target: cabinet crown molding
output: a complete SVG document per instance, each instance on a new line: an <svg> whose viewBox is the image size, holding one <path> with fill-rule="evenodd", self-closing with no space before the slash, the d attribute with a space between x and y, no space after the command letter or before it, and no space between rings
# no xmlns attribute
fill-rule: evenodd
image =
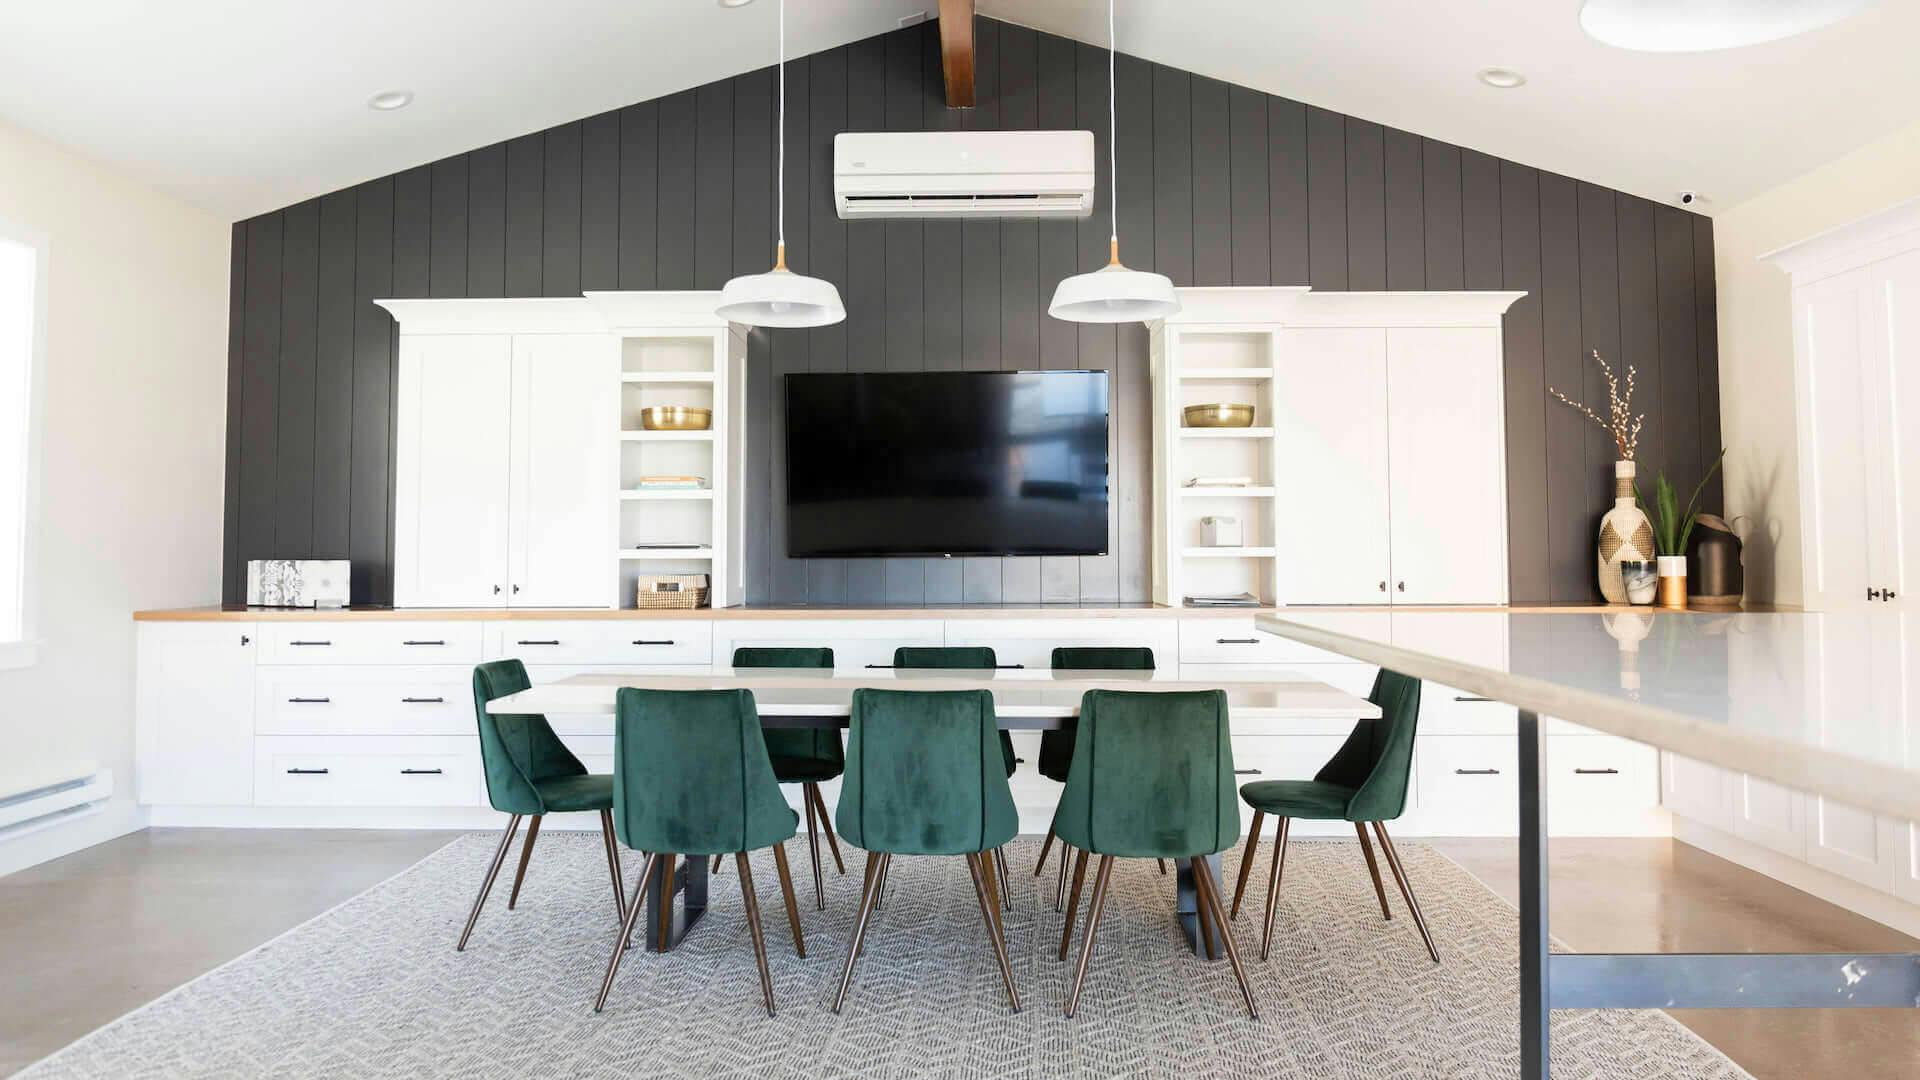
<svg viewBox="0 0 1920 1080"><path fill-rule="evenodd" d="M1334 327L1433 327L1498 326L1504 313L1526 293L1522 291L1313 291L1307 286L1271 287L1184 287L1175 289L1183 310L1152 325L1192 328L1205 326Z"/></svg>
<svg viewBox="0 0 1920 1080"><path fill-rule="evenodd" d="M1763 254L1758 259L1776 265L1793 277L1796 285L1806 284L1907 251L1920 249L1920 197L1899 203L1861 219L1834 227L1810 237Z"/></svg>
<svg viewBox="0 0 1920 1080"><path fill-rule="evenodd" d="M390 312L405 334L530 334L621 333L641 328L655 334L662 328L708 331L725 328L731 324L715 315L720 293L713 291L661 291L639 292L595 291L576 297L378 299L373 302Z"/></svg>

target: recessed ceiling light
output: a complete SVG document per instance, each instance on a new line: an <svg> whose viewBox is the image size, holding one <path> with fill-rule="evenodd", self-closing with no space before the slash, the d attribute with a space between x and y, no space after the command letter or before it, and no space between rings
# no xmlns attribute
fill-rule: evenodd
<svg viewBox="0 0 1920 1080"><path fill-rule="evenodd" d="M1490 87L1502 89L1510 89L1522 86L1527 82L1525 75L1511 69L1496 67L1481 69L1477 74L1478 79Z"/></svg>
<svg viewBox="0 0 1920 1080"><path fill-rule="evenodd" d="M380 92L368 100L368 107L378 111L394 111L407 107L412 101L414 96L411 91L399 90Z"/></svg>
<svg viewBox="0 0 1920 1080"><path fill-rule="evenodd" d="M753 2L753 0L718 0L719 6L726 9L731 9L744 7Z"/></svg>
<svg viewBox="0 0 1920 1080"><path fill-rule="evenodd" d="M1831 25L1869 7L1875 0L1585 0L1578 17L1583 30L1597 41L1620 48L1653 52L1698 52L1740 47L1782 39Z"/></svg>

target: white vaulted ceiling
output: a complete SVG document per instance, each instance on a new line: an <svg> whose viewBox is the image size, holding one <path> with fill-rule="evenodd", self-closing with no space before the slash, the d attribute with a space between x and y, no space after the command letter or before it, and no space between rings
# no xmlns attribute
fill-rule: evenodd
<svg viewBox="0 0 1920 1080"><path fill-rule="evenodd" d="M132 172L152 184L236 219L517 135L766 66L774 53L773 0L727 11L712 0L336 0L324 4L253 0L93 0L89 3L12 0L0 5L0 119ZM1657 199L1695 188L1710 198L1704 210L1730 205L1920 118L1920 2L1885 0L1844 23L1789 40L1713 54L1641 54L1607 48L1585 37L1577 24L1578 0L1122 0L1119 19L1122 51ZM934 0L790 0L789 47L798 56L896 28L901 17L935 8ZM1105 40L1101 0L981 0L982 13L1097 44ZM1478 83L1474 72L1494 65L1524 72L1527 85L1503 92ZM389 114L367 109L367 98L389 88L414 91L412 106Z"/></svg>

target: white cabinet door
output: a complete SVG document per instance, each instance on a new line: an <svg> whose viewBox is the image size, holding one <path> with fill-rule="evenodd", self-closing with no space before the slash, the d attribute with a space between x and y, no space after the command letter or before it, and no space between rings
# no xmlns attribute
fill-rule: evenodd
<svg viewBox="0 0 1920 1080"><path fill-rule="evenodd" d="M509 506L507 491L512 380L510 339L497 335L404 336L400 345L395 496L395 603L401 606L496 606L506 598Z"/></svg>
<svg viewBox="0 0 1920 1080"><path fill-rule="evenodd" d="M1500 330L1489 327L1422 328L1390 328L1386 332L1386 407L1390 486L1391 602L1413 604L1498 604L1507 601L1505 455ZM1335 530L1345 541L1354 538L1344 528Z"/></svg>
<svg viewBox="0 0 1920 1080"><path fill-rule="evenodd" d="M221 806L249 805L253 802L254 678L257 626L251 623L147 623L140 626L137 640L138 664L136 792L140 804L174 806L202 805Z"/></svg>
<svg viewBox="0 0 1920 1080"><path fill-rule="evenodd" d="M610 562L615 548L618 358L616 339L603 335L539 335L514 337L512 344L512 406L509 478L508 605L527 607L607 607L613 604L618 583Z"/></svg>
<svg viewBox="0 0 1920 1080"><path fill-rule="evenodd" d="M1286 495L1277 542L1281 601L1292 604L1380 603L1386 601L1389 575L1389 486L1386 375L1386 331L1378 328L1315 328L1286 328L1277 335L1273 404L1277 461Z"/></svg>
<svg viewBox="0 0 1920 1080"><path fill-rule="evenodd" d="M1798 859L1805 859L1805 797L1800 793L1744 773L1729 773L1731 826L1736 835Z"/></svg>
<svg viewBox="0 0 1920 1080"><path fill-rule="evenodd" d="M1920 344L1920 251L1889 261L1876 294L1883 313L1876 322L1886 342L1888 432L1881 457L1887 496L1873 501L1880 520L1873 533L1883 547L1874 552L1876 585L1894 592L1892 601L1882 601L1880 607L1903 611L1920 611L1920 542L1908 544L1907 538L1920 538L1920 499L1907 493L1907 483L1920 482L1920 396Z"/></svg>
<svg viewBox="0 0 1920 1080"><path fill-rule="evenodd" d="M1718 829L1727 829L1730 824L1728 808L1728 776L1723 770L1680 755L1662 752L1661 802L1672 813Z"/></svg>

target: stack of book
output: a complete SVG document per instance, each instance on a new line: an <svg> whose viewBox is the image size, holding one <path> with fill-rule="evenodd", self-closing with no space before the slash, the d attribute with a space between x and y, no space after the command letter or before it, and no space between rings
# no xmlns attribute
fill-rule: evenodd
<svg viewBox="0 0 1920 1080"><path fill-rule="evenodd" d="M1184 598L1186 606L1196 608L1213 608L1256 607L1260 606L1257 598L1250 593L1243 593L1237 594L1202 594L1190 595Z"/></svg>
<svg viewBox="0 0 1920 1080"><path fill-rule="evenodd" d="M706 478L698 476L676 476L660 475L658 476L642 476L634 486L634 490L643 491L676 490L699 490L707 487Z"/></svg>

